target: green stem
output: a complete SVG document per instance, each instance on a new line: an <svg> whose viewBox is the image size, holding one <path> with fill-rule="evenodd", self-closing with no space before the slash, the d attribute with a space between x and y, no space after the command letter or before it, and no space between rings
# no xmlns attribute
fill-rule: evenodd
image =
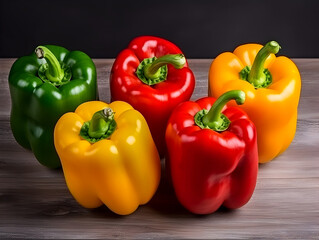
<svg viewBox="0 0 319 240"><path fill-rule="evenodd" d="M117 125L114 119L114 114L115 114L111 108L105 108L105 109L95 112L90 121L85 122L82 126L81 130L80 131L80 136L84 139L91 143L94 143L104 139L108 138L112 135L115 130Z"/></svg>
<svg viewBox="0 0 319 240"><path fill-rule="evenodd" d="M222 131L221 128L225 123L225 116L227 120L228 118L221 113L222 110L226 104L228 102L231 100L235 100L237 104L242 105L245 101L245 94L243 91L239 90L233 90L225 93L218 98L208 112L208 113L204 115L202 119L202 123L209 128L214 130L217 131ZM229 124L228 122L228 124L225 130L228 128Z"/></svg>
<svg viewBox="0 0 319 240"><path fill-rule="evenodd" d="M48 68L46 69L45 74L48 80L52 82L60 82L63 80L64 76L64 71L61 67L60 63L59 62L53 53L47 48L43 46L38 46L35 50L35 52L38 58L40 59L45 58L47 65L48 63Z"/></svg>
<svg viewBox="0 0 319 240"><path fill-rule="evenodd" d="M93 115L89 125L88 134L91 138L100 138L108 131L110 124L114 119L114 113L111 108L106 108L97 112Z"/></svg>
<svg viewBox="0 0 319 240"><path fill-rule="evenodd" d="M144 83L149 85L153 85L161 82L166 80L168 71L167 68L167 64L171 64L177 69L179 69L183 68L186 62L185 56L182 54L169 54L158 58L154 57L155 58L147 58L142 61L139 65L136 71L136 73L139 79Z"/></svg>
<svg viewBox="0 0 319 240"><path fill-rule="evenodd" d="M155 61L150 64L146 65L144 69L144 74L146 78L148 78L152 79L157 78L159 73L159 69L163 66L168 64L172 64L176 69L180 69L183 68L186 62L186 60L183 54L168 54L156 59Z"/></svg>
<svg viewBox="0 0 319 240"><path fill-rule="evenodd" d="M267 78L264 72L264 65L265 61L271 53L272 54L277 54L280 48L279 44L275 41L270 41L262 48L260 50L257 54L254 61L247 79L248 81L249 82L255 86L262 86L267 79L265 78Z"/></svg>

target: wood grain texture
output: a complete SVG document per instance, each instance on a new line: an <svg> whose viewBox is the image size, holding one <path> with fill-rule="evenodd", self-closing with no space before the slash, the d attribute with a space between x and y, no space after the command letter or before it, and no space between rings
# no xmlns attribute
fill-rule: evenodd
<svg viewBox="0 0 319 240"><path fill-rule="evenodd" d="M240 209L232 211L225 209L221 209L215 213L207 216L196 216L186 211L178 202L164 172L160 186L156 194L148 204L139 208L135 213L124 217L118 216L109 211L105 206L94 210L90 210L80 207L69 193L61 170L50 170L40 165L31 152L24 149L15 142L10 129L9 118L11 104L7 80L9 71L14 59L0 59L0 239L13 238L46 239L90 239L94 238L103 239L138 239L156 238L185 239L248 239L319 239L319 93L319 59L293 59L301 71L302 79L302 88L296 136L288 150L272 162L260 166L256 189L252 198L249 203ZM196 88L192 98L194 100L207 95L207 73L212 59L197 60L189 60L190 65L196 77ZM113 59L98 59L94 61L97 67L100 100L109 102L110 98L108 81Z"/></svg>

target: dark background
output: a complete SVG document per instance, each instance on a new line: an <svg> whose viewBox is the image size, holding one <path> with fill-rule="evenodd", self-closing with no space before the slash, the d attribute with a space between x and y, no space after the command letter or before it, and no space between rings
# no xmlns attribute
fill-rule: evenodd
<svg viewBox="0 0 319 240"><path fill-rule="evenodd" d="M189 1L191 2L170 0L152 1L127 1L71 0L67 1L23 0L0 0L0 57L17 57L31 53L37 45L50 44L60 45L72 50L82 50L94 58L114 58L134 37L142 35L152 35L166 38L179 46L188 58L214 58L220 53L226 51L233 51L235 47L241 44L254 42L263 44L270 40L277 40L282 47L279 55L286 55L290 57L319 57L319 1L315 0L251 0Z"/></svg>

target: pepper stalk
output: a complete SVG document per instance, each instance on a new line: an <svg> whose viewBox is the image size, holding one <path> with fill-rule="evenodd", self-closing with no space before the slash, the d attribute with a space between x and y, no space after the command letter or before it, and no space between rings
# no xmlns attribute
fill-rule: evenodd
<svg viewBox="0 0 319 240"><path fill-rule="evenodd" d="M247 81L252 84L255 88L265 88L270 85L272 81L272 77L271 74L268 69L265 69L264 66L266 60L269 56L271 54L277 54L281 47L276 41L270 41L264 46L260 49L256 56L252 66L246 66L239 74L241 79Z"/></svg>
<svg viewBox="0 0 319 240"><path fill-rule="evenodd" d="M94 143L100 140L110 137L115 130L116 128L116 123L114 119L114 114L115 114L111 108L105 108L101 110L96 112L95 112L90 121L84 123L82 127L80 132L80 136L91 143Z"/></svg>
<svg viewBox="0 0 319 240"><path fill-rule="evenodd" d="M212 106L209 111L205 109L202 110L197 113L194 118L197 125L203 129L206 128L212 129L212 130L220 132L227 130L231 122L230 121L225 115L221 113L222 110L228 101L235 100L238 105L244 104L245 100L245 94L243 91L239 90L232 90L227 92L222 95L216 100Z"/></svg>
<svg viewBox="0 0 319 240"><path fill-rule="evenodd" d="M67 82L71 79L71 69L63 64L62 67L58 60L52 52L47 48L43 46L38 46L35 50L35 52L36 56L40 59L45 59L46 63L41 65L38 71L39 76L44 82L48 82L56 86L62 85L63 84Z"/></svg>
<svg viewBox="0 0 319 240"><path fill-rule="evenodd" d="M157 58L155 57L151 58L147 58L142 61L139 65L136 71L136 73L139 79L144 83L148 85L153 85L161 82L166 80L168 71L167 68L167 64L172 64L176 69L180 69L183 68L186 63L185 55L181 54L168 54Z"/></svg>

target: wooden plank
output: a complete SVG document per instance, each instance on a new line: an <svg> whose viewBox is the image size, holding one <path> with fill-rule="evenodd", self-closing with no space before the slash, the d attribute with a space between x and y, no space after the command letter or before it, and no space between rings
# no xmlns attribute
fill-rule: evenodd
<svg viewBox="0 0 319 240"><path fill-rule="evenodd" d="M319 113L318 109L319 99L318 91L319 87L319 59L294 59L301 72L302 78L302 91L300 103L296 137L288 150L272 162L260 166L256 190L250 202L241 209L231 211L223 208L213 214L206 216L196 216L186 211L178 202L164 172L159 189L149 204L141 207L133 214L123 217L115 215L105 207L92 210L86 209L77 204L70 194L65 183L62 170L49 170L38 163L31 152L24 149L16 143L11 133L9 122L10 106L11 106L7 80L9 71L14 59L0 59L0 213L0 239L9 238L28 238L33 239L56 238L68 239L113 238L123 239L138 238L167 238L178 239L182 238L235 239L243 238L262 239L319 239ZM196 77L196 88L192 98L194 100L207 95L207 73L212 59L190 59L189 63ZM110 98L108 82L113 59L94 59L97 69L100 100L109 102Z"/></svg>

